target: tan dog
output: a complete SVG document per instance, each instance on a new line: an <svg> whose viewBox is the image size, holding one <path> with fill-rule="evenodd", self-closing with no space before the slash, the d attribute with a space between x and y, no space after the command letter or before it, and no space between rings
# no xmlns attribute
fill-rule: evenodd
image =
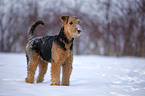
<svg viewBox="0 0 145 96"><path fill-rule="evenodd" d="M63 71L62 74L62 85L69 85L69 81L72 70L73 54L73 42L74 38L80 36L82 29L79 23L80 22L79 19L74 16L72 17L66 16L62 16L61 19L63 23L59 35L52 36L34 37L33 32L37 25L42 24L43 26L44 22L40 20L36 22L32 25L30 30L29 33L29 41L27 44L26 49L27 65L28 65L27 72L28 70L27 78L24 80L28 83L34 83L34 76L38 63L39 65L39 73L37 81L37 83L41 82L44 80L44 76L47 70L48 61L52 63L51 70L51 85L60 85L60 72L61 66Z"/></svg>

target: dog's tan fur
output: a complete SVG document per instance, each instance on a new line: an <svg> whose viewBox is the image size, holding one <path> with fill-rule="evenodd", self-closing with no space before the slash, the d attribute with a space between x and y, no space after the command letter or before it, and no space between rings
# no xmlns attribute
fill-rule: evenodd
<svg viewBox="0 0 145 96"><path fill-rule="evenodd" d="M72 44L71 39L72 41L74 37L77 37L81 34L78 34L78 30L81 30L81 26L79 24L79 19L74 16L75 17L63 16L62 15L61 19L63 23L62 26L64 29L64 33L69 42L69 43L66 42L61 39L59 40L64 43L65 47L65 50L62 49L62 48L58 42L54 42L54 40L52 44L51 55L51 65L52 63L51 70L51 85L60 85L60 70L62 66L62 85L66 85L67 86L69 85L69 81L72 70L73 55L73 51L70 48ZM41 57L36 51L32 50L30 50L30 44L27 44L26 48L26 52L28 56L26 57L29 59L28 66L28 74L26 79L24 80L28 83L34 83L34 77L35 71L37 67L37 66L39 62L39 74L37 79L37 83L39 83L43 81L44 80L44 76L47 70L48 62L44 60Z"/></svg>

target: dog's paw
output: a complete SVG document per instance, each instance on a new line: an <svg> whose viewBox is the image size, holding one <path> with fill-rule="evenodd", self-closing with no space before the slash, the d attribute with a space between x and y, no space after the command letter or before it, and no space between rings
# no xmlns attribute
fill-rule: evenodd
<svg viewBox="0 0 145 96"><path fill-rule="evenodd" d="M40 83L44 81L44 79L37 79L37 83Z"/></svg>
<svg viewBox="0 0 145 96"><path fill-rule="evenodd" d="M29 83L33 84L34 82L34 80L32 79L25 78L25 82L28 83Z"/></svg>
<svg viewBox="0 0 145 96"><path fill-rule="evenodd" d="M63 86L69 86L69 84L60 84Z"/></svg>
<svg viewBox="0 0 145 96"><path fill-rule="evenodd" d="M60 86L59 82L58 84L56 83L55 83L51 83L51 86Z"/></svg>

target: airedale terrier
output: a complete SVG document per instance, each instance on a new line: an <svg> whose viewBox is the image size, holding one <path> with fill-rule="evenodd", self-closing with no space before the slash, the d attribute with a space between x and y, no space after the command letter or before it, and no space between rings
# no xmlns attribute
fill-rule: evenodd
<svg viewBox="0 0 145 96"><path fill-rule="evenodd" d="M44 25L44 22L40 20L34 23L31 27L29 33L29 41L26 46L27 67L27 78L24 80L28 83L34 83L34 79L35 71L37 67L38 64L39 66L39 74L37 79L37 83L42 82L43 82L44 78L44 76L47 70L48 62L51 62L51 85L60 85L60 70L62 66L62 81L61 85L65 85L67 86L69 85L69 81L72 70L73 54L73 42L74 38L80 36L81 32L82 34L82 29L80 25L80 20L74 16L72 17L67 16L63 16L59 19L61 19L63 23L61 29L59 33L59 35L51 36L34 37L33 32L35 30L36 26L40 24Z"/></svg>

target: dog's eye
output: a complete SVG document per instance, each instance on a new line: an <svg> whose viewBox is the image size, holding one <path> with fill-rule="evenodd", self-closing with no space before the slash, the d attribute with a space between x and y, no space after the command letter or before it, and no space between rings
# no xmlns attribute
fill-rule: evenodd
<svg viewBox="0 0 145 96"><path fill-rule="evenodd" d="M74 23L72 22L68 23L71 25Z"/></svg>

